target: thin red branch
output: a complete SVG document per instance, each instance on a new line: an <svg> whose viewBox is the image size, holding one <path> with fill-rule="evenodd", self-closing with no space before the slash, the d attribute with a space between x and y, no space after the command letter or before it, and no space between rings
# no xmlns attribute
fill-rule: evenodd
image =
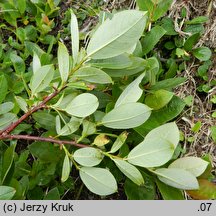
<svg viewBox="0 0 216 216"><path fill-rule="evenodd" d="M83 144L79 144L75 141L59 140L57 140L53 138L41 137L25 135L15 135L3 134L5 135L0 135L0 140L30 140L34 141L49 142L59 144L59 145L66 144L81 148L90 147L87 145Z"/></svg>
<svg viewBox="0 0 216 216"><path fill-rule="evenodd" d="M64 87L59 90L55 90L55 92L54 92L48 96L39 104L31 109L26 113L22 116L16 121L11 124L4 129L0 131L0 136L2 135L6 135L10 133L12 131L22 122L35 112L45 107L47 102L48 102L57 95L63 90L67 87L66 86Z"/></svg>

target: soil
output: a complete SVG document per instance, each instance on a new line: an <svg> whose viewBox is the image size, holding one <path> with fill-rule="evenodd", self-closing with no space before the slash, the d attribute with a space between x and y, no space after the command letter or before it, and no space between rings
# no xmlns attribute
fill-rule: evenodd
<svg viewBox="0 0 216 216"><path fill-rule="evenodd" d="M199 66L199 62L193 61L188 64L186 69L183 75L188 78L187 82L179 88L178 87L177 94L183 98L191 94L194 98L194 103L192 107L188 107L179 119L178 124L181 130L186 138L193 137L194 141L190 143L185 139L183 146L187 150L185 155L189 156L202 156L206 154L211 154L215 168L216 162L216 146L210 137L210 127L216 124L216 120L210 116L215 110L216 107L210 103L210 98L216 94L216 88L214 87L207 93L201 93L196 90L201 80L195 75L197 70ZM198 16L209 16L209 21L205 25L205 33L197 44L197 47L203 46L207 46L211 48L213 53L212 60L213 63L211 67L208 72L209 80L209 84L212 80L216 80L216 55L215 51L216 45L216 0L204 0L206 1L198 0L179 0L174 1L172 7L170 11L170 16L174 17L179 16L183 7L187 9L188 14L185 21L190 19L190 20ZM191 128L197 121L201 121L202 125L201 129L196 133L191 132Z"/></svg>

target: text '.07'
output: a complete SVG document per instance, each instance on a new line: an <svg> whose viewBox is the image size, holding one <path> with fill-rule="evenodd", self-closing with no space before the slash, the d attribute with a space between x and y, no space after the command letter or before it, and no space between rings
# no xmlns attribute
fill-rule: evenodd
<svg viewBox="0 0 216 216"><path fill-rule="evenodd" d="M200 204L197 210L199 212L210 212L211 211L212 203L210 202L204 202L200 203Z"/></svg>

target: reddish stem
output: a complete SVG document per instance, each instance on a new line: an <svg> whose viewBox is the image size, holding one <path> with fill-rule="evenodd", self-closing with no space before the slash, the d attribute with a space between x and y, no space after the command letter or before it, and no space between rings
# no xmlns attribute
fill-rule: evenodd
<svg viewBox="0 0 216 216"><path fill-rule="evenodd" d="M65 144L72 145L76 147L82 148L89 147L89 146L84 144L80 144L76 143L76 141L59 140L57 140L53 138L41 137L25 135L13 135L5 134L3 135L4 134L0 135L0 140L7 140L5 139L14 140L31 140L35 141L48 142L55 143L60 145Z"/></svg>
<svg viewBox="0 0 216 216"><path fill-rule="evenodd" d="M57 95L63 90L67 87L65 86L59 90L55 90L55 92L54 92L48 96L38 105L34 107L22 116L16 121L12 123L4 129L0 131L0 136L3 135L3 136L8 134L12 131L22 122L26 119L32 114L37 111L45 107L47 102L48 102Z"/></svg>

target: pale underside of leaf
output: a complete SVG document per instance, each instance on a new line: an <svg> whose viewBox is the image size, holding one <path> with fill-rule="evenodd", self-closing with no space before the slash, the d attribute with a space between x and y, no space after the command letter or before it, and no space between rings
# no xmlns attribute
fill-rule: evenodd
<svg viewBox="0 0 216 216"><path fill-rule="evenodd" d="M80 170L80 176L82 180L89 190L99 195L108 195L116 192L117 190L117 185L115 179L109 171L105 169L100 168L88 167L82 167ZM99 174L99 178L98 178L93 174ZM105 184L106 180L108 180L110 181L106 183L108 184ZM86 178L87 176L88 180L86 182ZM103 178L106 177L105 179ZM96 185L96 189L95 187Z"/></svg>
<svg viewBox="0 0 216 216"><path fill-rule="evenodd" d="M193 175L189 172L183 169L173 168L168 168L170 169L164 168L162 168L155 171L154 171L158 176L161 181L169 185L180 189L189 190L198 189L199 187L198 182L195 177L194 175ZM181 173L181 176L177 176L177 178L175 178L171 176L168 176L172 174L173 176L173 173L169 173L173 171L176 172L176 176L179 173ZM186 175L188 179L186 179L188 182L185 183L184 181ZM183 176L184 180L180 179L180 177L182 178ZM188 180L189 178L189 181Z"/></svg>
<svg viewBox="0 0 216 216"><path fill-rule="evenodd" d="M128 178L132 180L135 184L140 185L144 184L144 180L141 173L139 171L136 167L127 162L122 160L123 159L113 159L113 160L118 168L119 168L121 172L125 174Z"/></svg>
<svg viewBox="0 0 216 216"><path fill-rule="evenodd" d="M179 168L184 169L188 171L193 174L193 175L197 177L201 175L206 169L208 165L208 162L200 158L194 157L184 157L176 160L169 165L169 168Z"/></svg>
<svg viewBox="0 0 216 216"><path fill-rule="evenodd" d="M146 121L149 117L151 112L151 109L145 105L140 103L130 103L126 104L122 104L122 105L118 107L113 109L113 110L106 114L102 120L102 124L107 127L115 128L120 129L126 129L136 127L139 125L140 125Z"/></svg>
<svg viewBox="0 0 216 216"><path fill-rule="evenodd" d="M79 46L79 33L78 24L76 16L71 9L71 36L72 46L73 62L73 66L75 66L78 60Z"/></svg>
<svg viewBox="0 0 216 216"><path fill-rule="evenodd" d="M138 15L137 11L133 12L136 13L136 21L131 25L130 25L121 32L113 34L111 38L106 41L105 43L98 45L98 41L96 41L99 33L101 33L102 30L100 29L109 29L110 32L109 26L111 29L111 24L113 20L114 20L116 15L119 16L120 13L131 13L131 11L124 11L117 14L113 16L115 17L111 20L108 20L108 19L102 24L96 32L96 33L92 38L87 49L87 54L93 58L97 59L110 58L119 55L128 50L133 46L135 45L137 41L134 41L134 44L130 44L130 47L124 47L123 45L123 49L120 51L113 54L109 49L110 53L107 52L106 48L110 48L112 50L116 50L114 44L117 40L119 40L124 37L124 35L131 31L135 26L141 22L142 24L141 32L143 31L145 24L145 18L146 13L140 14L139 13L139 19L137 15ZM99 46L95 48L95 43L97 46ZM134 35L134 37L137 37L137 35ZM104 27L105 25L106 27L106 28ZM139 32L138 36L140 34Z"/></svg>
<svg viewBox="0 0 216 216"><path fill-rule="evenodd" d="M137 102L141 96L143 92L143 91L139 86L140 82L141 82L145 75L145 73L143 73L135 80L129 85L126 88L119 97L117 101L116 102L115 107L117 107L123 104L131 102Z"/></svg>

